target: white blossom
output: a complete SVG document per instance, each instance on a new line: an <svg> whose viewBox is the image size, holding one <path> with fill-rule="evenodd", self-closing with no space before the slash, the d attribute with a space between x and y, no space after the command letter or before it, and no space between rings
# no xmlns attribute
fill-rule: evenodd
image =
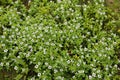
<svg viewBox="0 0 120 80"><path fill-rule="evenodd" d="M97 70L97 73L100 73L100 70Z"/></svg>
<svg viewBox="0 0 120 80"><path fill-rule="evenodd" d="M75 76L71 77L74 79L75 79Z"/></svg>
<svg viewBox="0 0 120 80"><path fill-rule="evenodd" d="M47 67L49 65L46 61L45 64Z"/></svg>
<svg viewBox="0 0 120 80"><path fill-rule="evenodd" d="M36 70L39 66L37 65L35 65Z"/></svg>
<svg viewBox="0 0 120 80"><path fill-rule="evenodd" d="M16 70L18 70L18 67L16 66L13 68Z"/></svg>
<svg viewBox="0 0 120 80"><path fill-rule="evenodd" d="M1 62L0 65L1 66L5 65Z"/></svg>
<svg viewBox="0 0 120 80"><path fill-rule="evenodd" d="M26 57L29 57L30 55L30 53L28 53L27 52Z"/></svg>
<svg viewBox="0 0 120 80"><path fill-rule="evenodd" d="M8 52L8 49L5 49L4 52Z"/></svg>
<svg viewBox="0 0 120 80"><path fill-rule="evenodd" d="M57 73L59 71L56 69L54 69L54 73Z"/></svg>
<svg viewBox="0 0 120 80"><path fill-rule="evenodd" d="M6 44L2 44L3 48L5 45Z"/></svg>
<svg viewBox="0 0 120 80"><path fill-rule="evenodd" d="M20 56L17 56L17 58L20 58Z"/></svg>
<svg viewBox="0 0 120 80"><path fill-rule="evenodd" d="M52 61L54 58L53 56L50 57Z"/></svg>
<svg viewBox="0 0 120 80"><path fill-rule="evenodd" d="M93 75L91 76L96 77L96 74L94 73L91 74Z"/></svg>
<svg viewBox="0 0 120 80"><path fill-rule="evenodd" d="M46 54L46 49L43 49L43 53Z"/></svg>
<svg viewBox="0 0 120 80"><path fill-rule="evenodd" d="M101 75L98 75L98 78L101 78Z"/></svg>
<svg viewBox="0 0 120 80"><path fill-rule="evenodd" d="M78 73L84 73L84 70L79 70Z"/></svg>
<svg viewBox="0 0 120 80"><path fill-rule="evenodd" d="M52 65L51 67L49 64L48 69L52 69Z"/></svg>
<svg viewBox="0 0 120 80"><path fill-rule="evenodd" d="M41 75L41 73L37 73L39 74L36 76L40 77Z"/></svg>
<svg viewBox="0 0 120 80"><path fill-rule="evenodd" d="M77 64L78 68L80 65L78 62Z"/></svg>
<svg viewBox="0 0 120 80"><path fill-rule="evenodd" d="M70 60L67 60L67 63L70 64Z"/></svg>
<svg viewBox="0 0 120 80"><path fill-rule="evenodd" d="M31 80L35 80L35 77L32 77Z"/></svg>
<svg viewBox="0 0 120 80"><path fill-rule="evenodd" d="M92 77L93 76L89 75L89 79L92 79Z"/></svg>
<svg viewBox="0 0 120 80"><path fill-rule="evenodd" d="M60 69L61 73L63 70L64 69Z"/></svg>
<svg viewBox="0 0 120 80"><path fill-rule="evenodd" d="M0 37L4 39L6 37L3 35Z"/></svg>
<svg viewBox="0 0 120 80"><path fill-rule="evenodd" d="M62 2L60 1L62 0L57 0L58 3Z"/></svg>

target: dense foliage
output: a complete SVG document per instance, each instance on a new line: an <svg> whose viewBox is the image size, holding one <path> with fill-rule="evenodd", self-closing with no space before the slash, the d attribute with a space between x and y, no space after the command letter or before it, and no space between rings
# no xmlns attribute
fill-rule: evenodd
<svg viewBox="0 0 120 80"><path fill-rule="evenodd" d="M78 0L64 0L56 2L52 1L43 0L43 1L39 0L35 0L30 4L30 8L28 10L19 0L11 3L5 9L2 5L0 8L0 27L1 31L0 40L0 69L15 72L14 78L17 80L21 79L28 80L111 80L115 79L118 70L118 66L117 66L120 61L117 57L117 53L116 51L119 47L120 41L119 37L115 32L116 30L115 19L112 17L114 14L104 6L104 0L93 0L92 4L90 2L81 5L81 2Z"/></svg>

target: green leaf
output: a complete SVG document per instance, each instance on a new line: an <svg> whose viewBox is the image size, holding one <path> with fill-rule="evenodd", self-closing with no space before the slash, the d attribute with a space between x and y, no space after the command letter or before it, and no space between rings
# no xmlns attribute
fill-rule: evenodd
<svg viewBox="0 0 120 80"><path fill-rule="evenodd" d="M22 74L18 74L15 78L15 80L20 80L21 79L23 75Z"/></svg>

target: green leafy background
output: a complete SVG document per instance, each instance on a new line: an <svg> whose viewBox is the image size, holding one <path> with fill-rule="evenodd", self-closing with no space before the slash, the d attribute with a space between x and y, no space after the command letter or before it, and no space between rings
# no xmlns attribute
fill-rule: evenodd
<svg viewBox="0 0 120 80"><path fill-rule="evenodd" d="M12 79L18 80L22 79L23 80L91 80L120 80L119 73L119 62L120 40L119 21L118 14L114 12L109 8L105 6L105 2L102 0L95 0L86 2L81 0L61 0L61 2L45 0L37 0L31 1L28 5L24 5L22 1L18 0L14 1L8 0L10 1L1 1L2 6L0 6L0 45L0 78L3 80L14 80Z"/></svg>

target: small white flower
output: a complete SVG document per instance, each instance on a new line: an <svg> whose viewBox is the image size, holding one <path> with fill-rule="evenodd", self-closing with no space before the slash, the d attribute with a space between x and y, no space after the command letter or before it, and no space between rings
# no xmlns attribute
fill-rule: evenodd
<svg viewBox="0 0 120 80"><path fill-rule="evenodd" d="M93 68L93 71L96 71L96 68Z"/></svg>
<svg viewBox="0 0 120 80"><path fill-rule="evenodd" d="M100 70L97 70L97 73L100 73Z"/></svg>
<svg viewBox="0 0 120 80"><path fill-rule="evenodd" d="M17 28L15 29L16 33L19 29Z"/></svg>
<svg viewBox="0 0 120 80"><path fill-rule="evenodd" d="M38 35L41 37L44 35L42 34Z"/></svg>
<svg viewBox="0 0 120 80"><path fill-rule="evenodd" d="M63 70L64 69L60 69L61 73Z"/></svg>
<svg viewBox="0 0 120 80"><path fill-rule="evenodd" d="M8 52L8 49L5 49L4 52Z"/></svg>
<svg viewBox="0 0 120 80"><path fill-rule="evenodd" d="M92 77L93 76L89 75L89 79L92 79Z"/></svg>
<svg viewBox="0 0 120 80"><path fill-rule="evenodd" d="M112 75L113 74L109 74L110 78Z"/></svg>
<svg viewBox="0 0 120 80"><path fill-rule="evenodd" d="M102 56L106 57L108 55L105 54Z"/></svg>
<svg viewBox="0 0 120 80"><path fill-rule="evenodd" d="M34 39L30 40L33 42L34 42Z"/></svg>
<svg viewBox="0 0 120 80"><path fill-rule="evenodd" d="M1 66L5 65L1 62L0 65Z"/></svg>
<svg viewBox="0 0 120 80"><path fill-rule="evenodd" d="M100 53L97 55L101 57L103 55Z"/></svg>
<svg viewBox="0 0 120 80"><path fill-rule="evenodd" d="M7 57L5 56L2 58L7 59Z"/></svg>
<svg viewBox="0 0 120 80"><path fill-rule="evenodd" d="M53 43L51 43L51 46L55 46L55 44Z"/></svg>
<svg viewBox="0 0 120 80"><path fill-rule="evenodd" d="M103 36L102 40L104 41L105 39Z"/></svg>
<svg viewBox="0 0 120 80"><path fill-rule="evenodd" d="M91 75L94 77L96 77L96 74L94 73Z"/></svg>
<svg viewBox="0 0 120 80"><path fill-rule="evenodd" d="M68 41L69 39L70 38L65 39Z"/></svg>
<svg viewBox="0 0 120 80"><path fill-rule="evenodd" d="M104 2L104 0L100 0L100 2Z"/></svg>
<svg viewBox="0 0 120 80"><path fill-rule="evenodd" d="M49 45L49 42L44 43L47 45Z"/></svg>
<svg viewBox="0 0 120 80"><path fill-rule="evenodd" d="M88 36L90 33L91 32L87 32Z"/></svg>
<svg viewBox="0 0 120 80"><path fill-rule="evenodd" d="M47 28L45 31L46 32L48 32Z"/></svg>
<svg viewBox="0 0 120 80"><path fill-rule="evenodd" d="M91 64L89 64L93 67L95 65Z"/></svg>
<svg viewBox="0 0 120 80"><path fill-rule="evenodd" d="M34 62L30 61L30 65L31 64Z"/></svg>
<svg viewBox="0 0 120 80"><path fill-rule="evenodd" d="M24 57L26 54L27 53L23 53Z"/></svg>
<svg viewBox="0 0 120 80"><path fill-rule="evenodd" d="M108 59L110 59L110 56L108 56Z"/></svg>
<svg viewBox="0 0 120 80"><path fill-rule="evenodd" d="M62 47L61 43L60 45L59 43L59 47Z"/></svg>
<svg viewBox="0 0 120 80"><path fill-rule="evenodd" d="M44 41L44 38L41 39Z"/></svg>
<svg viewBox="0 0 120 80"><path fill-rule="evenodd" d="M109 42L111 39L112 38L108 38Z"/></svg>
<svg viewBox="0 0 120 80"><path fill-rule="evenodd" d="M89 57L89 54L87 54L86 57Z"/></svg>
<svg viewBox="0 0 120 80"><path fill-rule="evenodd" d="M42 50L42 46L40 46L39 49Z"/></svg>
<svg viewBox="0 0 120 80"><path fill-rule="evenodd" d="M39 66L37 65L35 65L36 70Z"/></svg>
<svg viewBox="0 0 120 80"><path fill-rule="evenodd" d="M38 77L42 76L41 75L41 73L38 73Z"/></svg>
<svg viewBox="0 0 120 80"><path fill-rule="evenodd" d="M95 62L96 62L96 59L92 60Z"/></svg>
<svg viewBox="0 0 120 80"><path fill-rule="evenodd" d="M20 58L20 56L17 56L17 58Z"/></svg>
<svg viewBox="0 0 120 80"><path fill-rule="evenodd" d="M54 58L53 56L50 57L52 61Z"/></svg>
<svg viewBox="0 0 120 80"><path fill-rule="evenodd" d="M79 62L78 64L77 62L77 66L80 66Z"/></svg>
<svg viewBox="0 0 120 80"><path fill-rule="evenodd" d="M52 69L52 66L48 66L48 69Z"/></svg>
<svg viewBox="0 0 120 80"><path fill-rule="evenodd" d="M2 44L3 48L5 45L6 44Z"/></svg>
<svg viewBox="0 0 120 80"><path fill-rule="evenodd" d="M56 69L54 69L54 73L57 73L59 71Z"/></svg>
<svg viewBox="0 0 120 80"><path fill-rule="evenodd" d="M72 35L72 39L75 39L74 35L73 37Z"/></svg>
<svg viewBox="0 0 120 80"><path fill-rule="evenodd" d="M28 46L28 48L32 48L32 46Z"/></svg>
<svg viewBox="0 0 120 80"><path fill-rule="evenodd" d="M31 80L35 80L35 77L32 77Z"/></svg>
<svg viewBox="0 0 120 80"><path fill-rule="evenodd" d="M47 67L49 65L46 61L45 64Z"/></svg>
<svg viewBox="0 0 120 80"><path fill-rule="evenodd" d="M30 55L30 53L28 53L27 52L26 57L29 57Z"/></svg>
<svg viewBox="0 0 120 80"><path fill-rule="evenodd" d="M18 70L18 67L16 66L13 68L16 70Z"/></svg>
<svg viewBox="0 0 120 80"><path fill-rule="evenodd" d="M64 22L64 25L67 25L67 22Z"/></svg>
<svg viewBox="0 0 120 80"><path fill-rule="evenodd" d="M44 48L43 53L46 54L46 49L45 50Z"/></svg>
<svg viewBox="0 0 120 80"><path fill-rule="evenodd" d="M101 78L101 75L98 75L98 78Z"/></svg>
<svg viewBox="0 0 120 80"><path fill-rule="evenodd" d="M51 41L51 39L48 40Z"/></svg>
<svg viewBox="0 0 120 80"><path fill-rule="evenodd" d="M85 47L84 50L85 51L89 50Z"/></svg>
<svg viewBox="0 0 120 80"><path fill-rule="evenodd" d="M70 64L70 60L67 60L67 63Z"/></svg>
<svg viewBox="0 0 120 80"><path fill-rule="evenodd" d="M10 36L13 38L16 36L12 35Z"/></svg>
<svg viewBox="0 0 120 80"><path fill-rule="evenodd" d="M79 70L78 73L84 73L84 70Z"/></svg>
<svg viewBox="0 0 120 80"><path fill-rule="evenodd" d="M6 37L3 35L0 37L4 39Z"/></svg>
<svg viewBox="0 0 120 80"><path fill-rule="evenodd" d="M23 42L20 42L21 45L23 45Z"/></svg>
<svg viewBox="0 0 120 80"><path fill-rule="evenodd" d="M74 79L75 77L76 76L71 77Z"/></svg>
<svg viewBox="0 0 120 80"><path fill-rule="evenodd" d="M62 2L60 1L62 0L57 0L58 3Z"/></svg>
<svg viewBox="0 0 120 80"><path fill-rule="evenodd" d="M82 37L83 38L85 38L84 34Z"/></svg>
<svg viewBox="0 0 120 80"><path fill-rule="evenodd" d="M117 65L114 65L115 68L117 68Z"/></svg>
<svg viewBox="0 0 120 80"><path fill-rule="evenodd" d="M38 65L41 65L41 62L38 62Z"/></svg>
<svg viewBox="0 0 120 80"><path fill-rule="evenodd" d="M59 19L57 18L59 18L58 14L55 18Z"/></svg>
<svg viewBox="0 0 120 80"><path fill-rule="evenodd" d="M98 5L97 1L95 4Z"/></svg>
<svg viewBox="0 0 120 80"><path fill-rule="evenodd" d="M73 30L70 30L70 32L73 32Z"/></svg>
<svg viewBox="0 0 120 80"><path fill-rule="evenodd" d="M83 10L86 11L86 10L85 6Z"/></svg>
<svg viewBox="0 0 120 80"><path fill-rule="evenodd" d="M82 58L84 58L83 54L81 57Z"/></svg>
<svg viewBox="0 0 120 80"><path fill-rule="evenodd" d="M36 38L36 35L34 33L33 37Z"/></svg>
<svg viewBox="0 0 120 80"><path fill-rule="evenodd" d="M60 79L61 80L61 76L57 76L56 79L59 80Z"/></svg>

